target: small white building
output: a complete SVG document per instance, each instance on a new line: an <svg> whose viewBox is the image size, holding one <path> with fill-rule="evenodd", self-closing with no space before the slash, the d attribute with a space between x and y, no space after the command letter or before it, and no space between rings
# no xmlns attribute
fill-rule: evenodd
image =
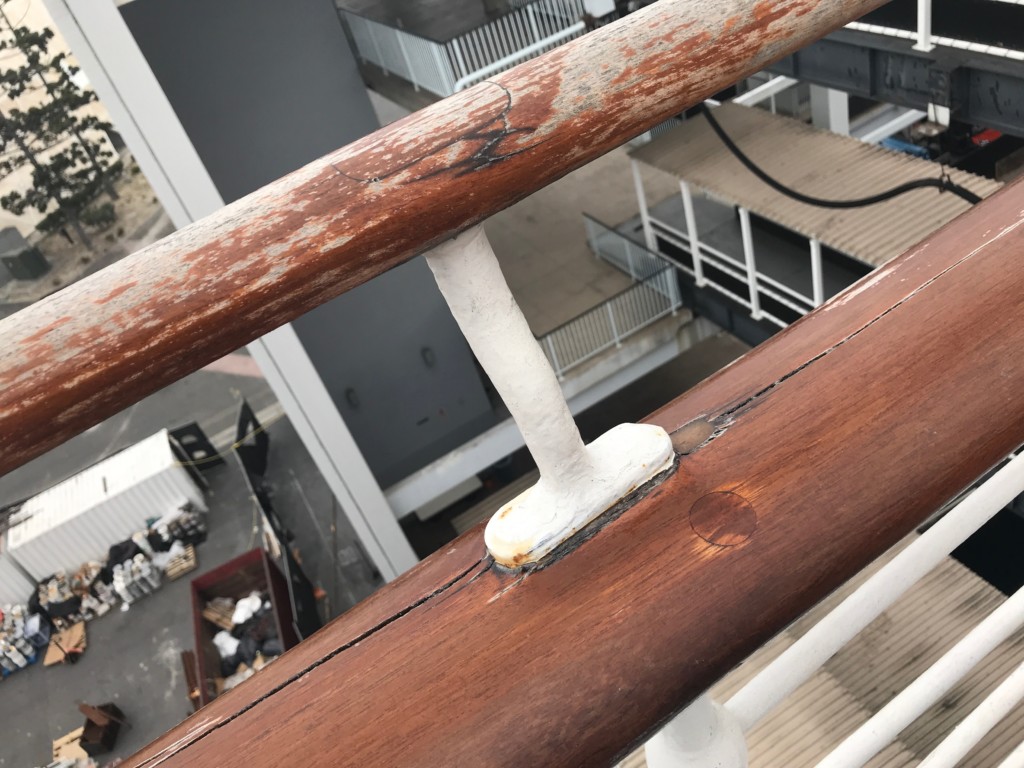
<svg viewBox="0 0 1024 768"><path fill-rule="evenodd" d="M110 546L146 528L146 520L161 517L190 501L197 509L207 509L202 492L172 452L167 430L162 431L110 457L27 500L17 515L17 522L8 530L2 556L11 559L38 581L58 570L75 571L86 561L104 559Z"/></svg>

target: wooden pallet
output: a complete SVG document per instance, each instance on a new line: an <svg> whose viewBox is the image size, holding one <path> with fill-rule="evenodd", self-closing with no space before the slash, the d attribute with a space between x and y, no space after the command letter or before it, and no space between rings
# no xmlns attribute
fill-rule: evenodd
<svg viewBox="0 0 1024 768"><path fill-rule="evenodd" d="M173 581L190 572L196 569L198 564L195 547L192 545L188 545L183 553L171 559L168 564L165 570L165 574L168 579Z"/></svg>

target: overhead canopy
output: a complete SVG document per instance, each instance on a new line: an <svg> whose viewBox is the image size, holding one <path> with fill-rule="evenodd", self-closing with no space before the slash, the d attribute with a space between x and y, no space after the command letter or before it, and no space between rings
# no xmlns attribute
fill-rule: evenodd
<svg viewBox="0 0 1024 768"><path fill-rule="evenodd" d="M832 209L806 205L781 194L758 179L733 156L702 117L696 117L630 153L637 160L683 179L725 202L742 207L859 260L877 266L889 261L970 207L968 203L953 194L935 189L916 190L876 205L851 209ZM802 193L828 199L841 199L868 196L910 180L940 176L944 169L939 164L809 126L802 122L760 109L725 103L713 112L725 131L756 164L782 183ZM1002 184L964 171L948 169L953 180L984 198L998 190Z"/></svg>

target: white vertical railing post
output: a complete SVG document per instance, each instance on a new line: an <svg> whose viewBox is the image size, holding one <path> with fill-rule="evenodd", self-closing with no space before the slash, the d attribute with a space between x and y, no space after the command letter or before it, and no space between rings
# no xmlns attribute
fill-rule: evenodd
<svg viewBox="0 0 1024 768"><path fill-rule="evenodd" d="M532 35L533 35L533 42L538 42L541 38L536 17L534 6L532 4L527 7L527 11Z"/></svg>
<svg viewBox="0 0 1024 768"><path fill-rule="evenodd" d="M440 289L469 344L514 419L541 473L538 483L493 516L485 531L485 541L491 554L499 563L514 567L539 560L632 490L672 466L674 454L669 436L662 428L648 424L622 424L585 447L550 363L534 337L503 276L482 226L477 226L427 252L426 259Z"/></svg>
<svg viewBox="0 0 1024 768"><path fill-rule="evenodd" d="M743 733L735 719L722 707L713 701L705 694L694 701L645 744L645 757L648 768L746 768L748 763L746 743Z"/></svg>
<svg viewBox="0 0 1024 768"><path fill-rule="evenodd" d="M562 380L562 369L554 347L552 336L549 333L545 338L546 345L551 363L553 369L558 379Z"/></svg>
<svg viewBox="0 0 1024 768"><path fill-rule="evenodd" d="M462 43L463 37L455 38L450 44L459 70L459 78L465 77L469 73L464 60L462 48Z"/></svg>
<svg viewBox="0 0 1024 768"><path fill-rule="evenodd" d="M809 238L811 258L812 286L812 299L815 307L820 306L824 301L822 266L821 244L818 238Z"/></svg>
<svg viewBox="0 0 1024 768"><path fill-rule="evenodd" d="M414 68L411 63L404 41L404 33L400 30L395 30L395 35L404 64L408 73L407 78L412 84L416 92L420 91L417 75Z"/></svg>
<svg viewBox="0 0 1024 768"><path fill-rule="evenodd" d="M631 159L631 165L632 173L638 202L639 212L644 233L645 243L648 249L653 253L657 253L656 241L653 230L649 213L643 181L639 164L637 160Z"/></svg>
<svg viewBox="0 0 1024 768"><path fill-rule="evenodd" d="M702 287L706 284L700 250L700 245L693 202L691 187L687 181L680 179L680 188L683 201L686 227L689 240L695 280L698 287Z"/></svg>
<svg viewBox="0 0 1024 768"><path fill-rule="evenodd" d="M389 73L389 72L385 64L381 47L374 28L376 25L372 22L368 22L366 25L372 43L377 55L377 63L381 68L386 77Z"/></svg>
<svg viewBox="0 0 1024 768"><path fill-rule="evenodd" d="M932 0L918 0L917 7L917 40L913 47L916 51L931 52L935 47L932 41Z"/></svg>
<svg viewBox="0 0 1024 768"><path fill-rule="evenodd" d="M743 248L749 289L749 298L752 318L759 321L762 317L760 304L759 291L749 211L743 207L739 207L738 210L740 219Z"/></svg>
<svg viewBox="0 0 1024 768"><path fill-rule="evenodd" d="M621 347L621 339L618 330L613 311L610 303L606 303L605 305L616 347Z"/></svg>
<svg viewBox="0 0 1024 768"><path fill-rule="evenodd" d="M431 49L437 70L442 81L445 92L443 95L448 96L454 94L454 86L455 78L452 70L450 61L442 54L442 46L436 43L431 43Z"/></svg>

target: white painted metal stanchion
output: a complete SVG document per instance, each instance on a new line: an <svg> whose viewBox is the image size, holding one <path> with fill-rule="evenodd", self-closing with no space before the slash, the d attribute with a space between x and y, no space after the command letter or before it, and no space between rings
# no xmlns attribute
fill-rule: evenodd
<svg viewBox="0 0 1024 768"><path fill-rule="evenodd" d="M508 287L482 227L476 226L433 250L425 256L441 291L468 342L514 418L539 469L541 480L495 514L485 530L486 546L497 561L511 567L537 561L632 490L671 466L674 456L669 436L662 428L652 425L621 424L585 447L555 375Z"/></svg>
<svg viewBox="0 0 1024 768"><path fill-rule="evenodd" d="M812 289L813 303L815 307L820 306L824 301L821 242L816 238L810 238L809 242L810 244L812 275Z"/></svg>
<svg viewBox="0 0 1024 768"><path fill-rule="evenodd" d="M645 239L645 244L650 252L658 253L656 241L647 204L646 196L639 164L634 158L631 162L631 166L638 203L639 211Z"/></svg>
<svg viewBox="0 0 1024 768"><path fill-rule="evenodd" d="M697 287L702 287L707 283L704 276L700 242L697 229L695 212L693 206L692 191L689 183L684 180L680 180L680 187L684 208L684 213L693 264L694 274Z"/></svg>
<svg viewBox="0 0 1024 768"><path fill-rule="evenodd" d="M785 698L809 678L844 645L898 599L914 584L980 527L1024 490L1024 456L1017 456L881 569L756 676L724 705L738 718L743 730L747 732Z"/></svg>
<svg viewBox="0 0 1024 768"><path fill-rule="evenodd" d="M645 757L648 768L747 768L747 748L742 729L732 715L720 705L705 695L696 700L645 744Z"/></svg>
<svg viewBox="0 0 1024 768"><path fill-rule="evenodd" d="M751 315L755 320L760 320L762 316L760 301L758 280L752 236L752 231L749 212L745 207L739 207L738 211L740 219L742 240L748 284Z"/></svg>
<svg viewBox="0 0 1024 768"><path fill-rule="evenodd" d="M954 685L998 645L1024 624L1024 589L1020 589L934 664L842 743L819 764L817 768L859 768L888 744L894 741L900 732L943 696Z"/></svg>
<svg viewBox="0 0 1024 768"><path fill-rule="evenodd" d="M1024 742L1021 742L1000 764L997 768L1024 768Z"/></svg>
<svg viewBox="0 0 1024 768"><path fill-rule="evenodd" d="M916 50L927 52L932 51L935 47L932 41L932 0L918 0L917 7L918 24L917 35L917 42L912 46Z"/></svg>
<svg viewBox="0 0 1024 768"><path fill-rule="evenodd" d="M1024 698L1024 665L1021 665L1005 680L976 708L933 750L921 764L919 768L954 768L985 736L996 725Z"/></svg>

